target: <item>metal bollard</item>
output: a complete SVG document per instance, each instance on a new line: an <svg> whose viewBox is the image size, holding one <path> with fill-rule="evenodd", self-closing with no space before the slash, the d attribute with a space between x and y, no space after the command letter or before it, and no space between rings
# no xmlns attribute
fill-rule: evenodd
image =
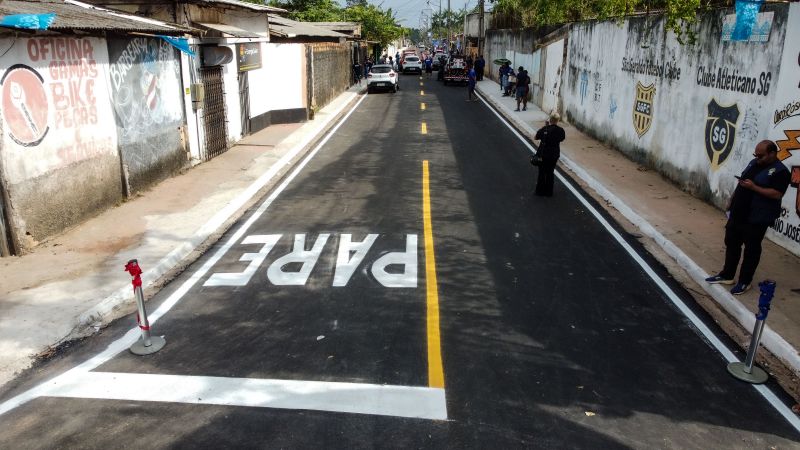
<svg viewBox="0 0 800 450"><path fill-rule="evenodd" d="M775 281L769 280L765 280L758 284L761 291L758 304L759 310L756 316L756 321L747 355L744 363L740 362L731 363L727 366L729 373L740 380L756 384L761 384L767 381L769 376L765 371L758 367L754 367L755 354L758 348L768 312L770 308L770 303L774 295L776 285Z"/></svg>
<svg viewBox="0 0 800 450"><path fill-rule="evenodd" d="M137 355L146 355L154 353L163 348L166 343L164 338L159 336L151 336L149 323L145 307L141 277L142 271L138 264L138 260L134 259L128 262L125 266L125 271L129 272L133 278L132 283L134 287L134 291L137 301L138 314L137 319L142 336L139 340L130 347L131 352Z"/></svg>

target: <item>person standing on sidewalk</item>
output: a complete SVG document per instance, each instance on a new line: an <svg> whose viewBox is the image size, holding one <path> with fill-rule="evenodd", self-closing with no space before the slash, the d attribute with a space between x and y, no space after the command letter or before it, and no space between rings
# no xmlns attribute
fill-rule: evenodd
<svg viewBox="0 0 800 450"><path fill-rule="evenodd" d="M483 79L485 67L485 61L483 57L483 55L479 55L475 63L477 81L482 81Z"/></svg>
<svg viewBox="0 0 800 450"><path fill-rule="evenodd" d="M517 107L514 111L520 111L520 102L523 106L522 110L525 111L527 106L527 100L529 79L527 73L522 66L520 66L517 73L516 80L516 99Z"/></svg>
<svg viewBox="0 0 800 450"><path fill-rule="evenodd" d="M468 97L467 101L478 101L476 94L475 96L476 76L476 71L472 65L467 65L468 89Z"/></svg>
<svg viewBox="0 0 800 450"><path fill-rule="evenodd" d="M744 252L738 281L730 292L735 295L741 295L749 289L759 262L762 250L761 243L769 226L781 215L781 200L790 182L790 172L778 158L778 149L775 143L765 139L756 145L752 159L738 178L738 185L735 189L727 209L729 219L726 224L724 242L726 247L724 267L719 274L706 278L706 282L713 284L733 284L743 247Z"/></svg>
<svg viewBox="0 0 800 450"><path fill-rule="evenodd" d="M560 119L559 113L552 113L544 126L536 132L535 139L540 141L536 154L543 159L538 167L538 177L535 191L535 195L540 196L552 197L554 184L554 173L557 162L560 157L560 144L565 138L565 130L556 124Z"/></svg>
<svg viewBox="0 0 800 450"><path fill-rule="evenodd" d="M500 67L499 71L501 83L501 91L503 92L503 96L509 96L509 76L514 70L510 67L510 63L504 62Z"/></svg>

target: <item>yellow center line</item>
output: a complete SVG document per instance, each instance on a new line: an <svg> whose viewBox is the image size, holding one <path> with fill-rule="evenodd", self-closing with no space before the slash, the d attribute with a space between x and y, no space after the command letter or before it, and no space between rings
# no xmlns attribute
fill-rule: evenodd
<svg viewBox="0 0 800 450"><path fill-rule="evenodd" d="M423 110L427 109L426 108L426 106L424 102L423 101L420 105L420 109Z"/></svg>
<svg viewBox="0 0 800 450"><path fill-rule="evenodd" d="M422 90L420 90L420 95L423 96L424 96L424 91Z"/></svg>
<svg viewBox="0 0 800 450"><path fill-rule="evenodd" d="M421 134L427 134L427 127L425 122L422 122L421 125Z"/></svg>
<svg viewBox="0 0 800 450"><path fill-rule="evenodd" d="M444 376L441 352L440 333L440 319L438 293L431 218L429 175L429 166L426 159L423 163L423 211L426 279L427 307L427 332L429 388L444 388Z"/></svg>
<svg viewBox="0 0 800 450"><path fill-rule="evenodd" d="M421 87L422 86L425 84L422 82L419 83Z"/></svg>

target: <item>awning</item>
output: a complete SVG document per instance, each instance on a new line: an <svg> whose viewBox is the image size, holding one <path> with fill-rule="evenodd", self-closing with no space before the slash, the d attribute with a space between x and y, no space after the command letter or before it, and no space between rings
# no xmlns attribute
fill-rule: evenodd
<svg viewBox="0 0 800 450"><path fill-rule="evenodd" d="M205 29L217 31L221 33L226 37L247 38L268 38L268 33L266 29L262 31L254 31L246 30L230 25L215 23L194 23L198 26Z"/></svg>

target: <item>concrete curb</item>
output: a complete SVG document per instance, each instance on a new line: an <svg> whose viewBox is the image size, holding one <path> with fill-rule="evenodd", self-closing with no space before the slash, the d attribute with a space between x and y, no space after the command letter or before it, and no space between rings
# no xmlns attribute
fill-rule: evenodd
<svg viewBox="0 0 800 450"><path fill-rule="evenodd" d="M708 285L705 280L709 275L683 252L679 247L665 237L643 218L585 170L567 157L562 154L559 162L578 179L586 184L613 207L645 235L653 240L708 294L750 334L755 322L755 316L720 285ZM774 355L780 359L797 374L800 374L800 352L767 325L764 329L761 344ZM491 97L478 88L484 99L527 137L532 143L535 130L531 126L511 115L507 115L503 107Z"/></svg>
<svg viewBox="0 0 800 450"><path fill-rule="evenodd" d="M288 169L309 152L322 137L344 114L364 90L360 88L357 92L347 91L341 95L328 106L316 114L316 120L307 122L278 145L275 149L289 147L285 154L265 172L204 224L183 244L158 261L156 265L145 271L142 275L144 290L157 286L161 280L173 270L181 266L186 267L200 255L187 261L192 253L202 246L212 244L223 235L217 232L226 224L231 224L245 213L251 200L261 191L274 185ZM94 306L79 315L78 322L72 332L62 342L85 335L88 328L98 323L103 323L124 305L134 301L133 288L128 285L117 289Z"/></svg>

